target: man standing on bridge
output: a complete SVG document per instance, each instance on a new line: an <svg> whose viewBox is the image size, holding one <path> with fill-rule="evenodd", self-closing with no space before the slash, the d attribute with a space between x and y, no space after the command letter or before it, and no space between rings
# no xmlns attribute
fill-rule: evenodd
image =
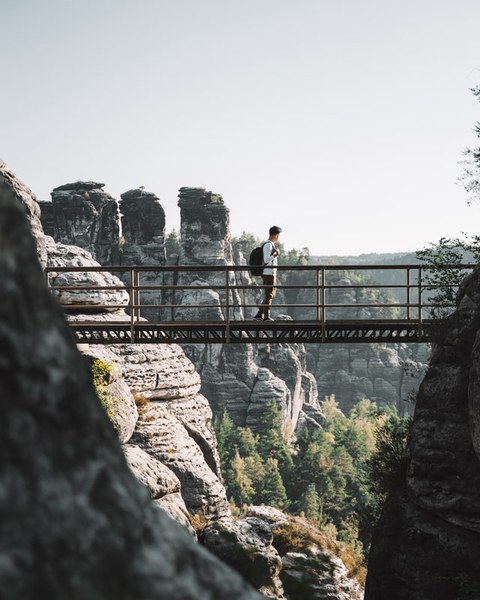
<svg viewBox="0 0 480 600"><path fill-rule="evenodd" d="M276 246L282 229L277 226L272 226L269 230L269 237L267 241L262 244L263 256L263 265L265 265L263 269L262 277L265 293L264 300L260 306L257 314L253 319L261 321L273 321L270 315L270 308L277 291L276 286L276 271L277 259L279 255L279 251Z"/></svg>

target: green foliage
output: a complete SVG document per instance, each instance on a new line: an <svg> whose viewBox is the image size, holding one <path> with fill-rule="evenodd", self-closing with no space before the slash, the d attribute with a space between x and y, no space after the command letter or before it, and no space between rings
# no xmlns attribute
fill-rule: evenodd
<svg viewBox="0 0 480 600"><path fill-rule="evenodd" d="M463 233L463 237L455 238L441 238L437 244L432 243L416 253L418 259L424 263L424 289L430 303L435 305L430 310L430 315L435 318L448 316L455 307L458 288L469 270L457 268L453 269L445 266L458 266L469 263L477 263L480 259L480 236L469 236Z"/></svg>
<svg viewBox="0 0 480 600"><path fill-rule="evenodd" d="M368 518L376 520L388 494L403 489L405 485L408 459L408 439L413 421L411 417L401 418L393 414L377 425L375 432L375 451L367 461L367 472L368 484L371 491L371 501L367 511Z"/></svg>
<svg viewBox="0 0 480 600"><path fill-rule="evenodd" d="M459 180L463 185L467 193L467 200L468 204L478 201L480 198L480 147L478 146L472 149L466 149L464 152L465 159L461 163L464 167L464 172L459 178ZM471 90L474 95L480 99L480 87L472 88ZM478 121L475 126L474 131L480 139L480 124Z"/></svg>
<svg viewBox="0 0 480 600"><path fill-rule="evenodd" d="M320 496L314 483L310 483L307 488L303 493L298 504L299 512L300 514L305 516L308 520L318 525L322 523L323 518L322 509L322 504Z"/></svg>
<svg viewBox="0 0 480 600"><path fill-rule="evenodd" d="M234 457L230 462L228 474L229 474L229 493L234 501L238 506L242 506L246 504L250 504L253 500L255 496L255 491L252 480L251 480L245 467L245 461L237 451Z"/></svg>
<svg viewBox="0 0 480 600"><path fill-rule="evenodd" d="M264 476L262 480L258 494L258 501L263 504L275 507L281 509L285 509L288 507L289 503L285 488L279 468L278 460L270 456L266 459Z"/></svg>
<svg viewBox="0 0 480 600"><path fill-rule="evenodd" d="M165 246L166 256L169 257L173 255L179 255L181 246L180 243L180 237L178 231L174 229L168 233L165 238Z"/></svg>
<svg viewBox="0 0 480 600"><path fill-rule="evenodd" d="M281 508L285 508L289 505L284 483L293 464L291 456L283 437L281 416L275 401L267 403L261 420L263 433L260 437L247 428L236 427L226 412L221 419L216 419L215 426L217 432L218 448L223 470L223 476L228 495L238 506L251 503L262 503Z"/></svg>
<svg viewBox="0 0 480 600"><path fill-rule="evenodd" d="M392 424L400 421L394 412L390 419L378 410L374 402L366 399L358 403L347 417L339 408L332 395L323 402L322 411L325 416L323 427L310 431L305 429L293 449L288 447L282 434L281 414L275 401L267 403L262 416L261 435L253 434L248 428L236 427L228 415L216 421L216 427L223 474L228 495L239 507L253 503L263 503L303 515L319 527L338 532L338 539L345 541L361 553L370 538L377 508L385 497L379 473L372 468L387 470L383 484L396 481L391 474L398 463L397 453L404 453L404 437L396 437L397 431ZM388 421L390 429L380 428Z"/></svg>
<svg viewBox="0 0 480 600"><path fill-rule="evenodd" d="M358 511L359 536L365 548L369 547L374 527L380 516L382 508L388 495L401 493L405 489L408 460L408 440L413 420L412 417L400 418L395 411L388 414L380 414L374 429L375 446L373 451L365 463L364 476L364 483L368 491L365 501Z"/></svg>
<svg viewBox="0 0 480 600"><path fill-rule="evenodd" d="M258 420L258 424L259 428L262 432L257 444L260 455L265 459L272 457L276 458L281 466L281 470L286 473L290 470L293 464L292 457L284 438L284 433L282 429L282 416L277 404L274 400L270 400L264 406L263 412Z"/></svg>
<svg viewBox="0 0 480 600"><path fill-rule="evenodd" d="M261 244L262 240L251 233L243 232L240 237L232 237L231 241L234 254L242 253L247 261L250 254L253 249Z"/></svg>
<svg viewBox="0 0 480 600"><path fill-rule="evenodd" d="M114 364L98 359L94 359L92 363L92 370L93 382L98 396L102 403L109 418L112 419L117 409L118 399L109 392L108 386L112 379L114 368Z"/></svg>

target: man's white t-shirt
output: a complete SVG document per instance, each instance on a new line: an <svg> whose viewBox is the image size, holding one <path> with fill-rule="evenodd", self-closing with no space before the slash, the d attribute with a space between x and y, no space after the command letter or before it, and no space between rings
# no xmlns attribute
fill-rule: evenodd
<svg viewBox="0 0 480 600"><path fill-rule="evenodd" d="M266 266L263 270L263 275L275 275L277 269L273 268L277 265L277 256L272 256L276 249L275 244L269 240L264 243L263 248L263 262Z"/></svg>

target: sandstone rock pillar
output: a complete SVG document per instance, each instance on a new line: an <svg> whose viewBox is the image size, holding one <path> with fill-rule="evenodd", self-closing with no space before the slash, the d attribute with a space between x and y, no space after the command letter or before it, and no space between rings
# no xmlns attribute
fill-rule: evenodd
<svg viewBox="0 0 480 600"><path fill-rule="evenodd" d="M117 200L103 190L105 184L101 183L79 181L74 183L68 183L54 189L51 194L53 207L54 237L55 241L66 244L79 246L89 251L96 260L102 265L109 265L118 264L119 256L119 221Z"/></svg>
<svg viewBox="0 0 480 600"><path fill-rule="evenodd" d="M158 197L154 194L140 188L129 190L121 195L120 208L123 240L120 261L122 265L161 266L165 264L165 226L166 222L165 213ZM151 320L160 320L164 313L161 307L165 299L161 290L145 292L138 299L140 304L147 305L154 305L159 308L147 308L141 309L141 316ZM140 274L139 284L151 286L163 284L166 280L162 273L145 271ZM128 274L123 274L125 283Z"/></svg>
<svg viewBox="0 0 480 600"><path fill-rule="evenodd" d="M179 191L179 205L181 213L181 250L179 260L180 265L211 265L215 266L234 265L230 237L230 222L229 211L221 196L203 188L182 187ZM226 303L225 295L218 289L191 292L186 291L181 294L180 303L185 305L196 304L210 305L204 309L197 309L197 319L221 319L225 317L225 309L220 307ZM226 281L224 272L205 272L203 273L183 273L179 281L185 283L211 284L213 286L224 286ZM230 318L244 318L238 294L235 290L229 299L231 308ZM178 309L175 314L176 318L192 318L192 309ZM235 285L236 277L233 272L229 279L230 285Z"/></svg>

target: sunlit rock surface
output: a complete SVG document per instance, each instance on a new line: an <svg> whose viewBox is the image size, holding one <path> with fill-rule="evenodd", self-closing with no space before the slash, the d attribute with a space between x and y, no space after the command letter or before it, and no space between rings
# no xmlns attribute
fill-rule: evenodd
<svg viewBox="0 0 480 600"><path fill-rule="evenodd" d="M127 462L134 475L147 487L154 502L189 531L192 536L196 539L196 535L189 521L189 514L183 498L181 494L181 485L179 480L173 472L166 466L154 458L139 447L133 444L125 444L124 451Z"/></svg>
<svg viewBox="0 0 480 600"><path fill-rule="evenodd" d="M109 272L81 271L70 271L62 272L51 271L48 275L48 279L51 286L60 288L64 287L75 286L75 290L63 289L54 290L54 293L69 312L78 314L87 313L105 313L110 317L114 313L120 314L123 320L129 320L123 309L129 302L129 296L124 284L117 276ZM48 255L47 267L51 268L60 267L101 267L89 252L76 246L57 243L50 237L46 237L46 244ZM110 287L110 290L100 289L104 287Z"/></svg>
<svg viewBox="0 0 480 600"><path fill-rule="evenodd" d="M132 437L132 442L140 447L165 465L176 474L181 483L182 489L182 496L188 509L192 513L211 518L228 515L230 511L225 490L218 476L213 472L200 446L179 419L166 410L162 402L150 402L141 410L135 433Z"/></svg>
<svg viewBox="0 0 480 600"><path fill-rule="evenodd" d="M41 212L36 197L30 189L24 184L12 173L4 162L0 159L0 193L4 199L9 199L22 207L26 215L36 243L37 251L37 255L42 267L45 267L47 262L47 254L45 244L45 238L41 222Z"/></svg>

